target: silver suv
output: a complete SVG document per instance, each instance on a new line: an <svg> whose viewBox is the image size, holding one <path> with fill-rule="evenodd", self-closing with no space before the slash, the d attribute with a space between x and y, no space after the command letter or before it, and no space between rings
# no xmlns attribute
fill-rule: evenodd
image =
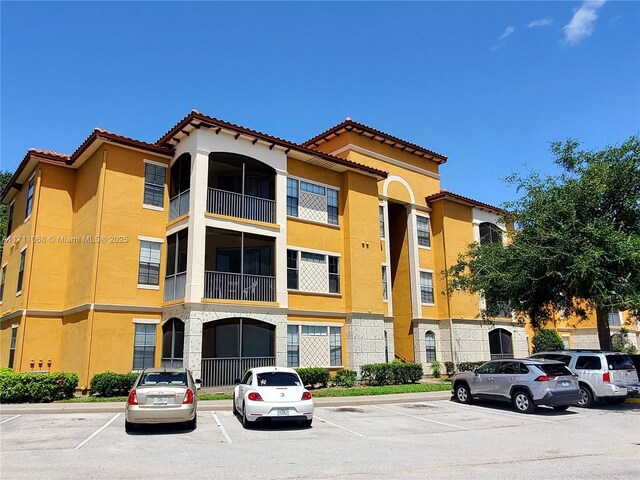
<svg viewBox="0 0 640 480"><path fill-rule="evenodd" d="M624 403L626 398L640 395L640 384L637 371L631 358L624 353L594 350L562 350L564 351L542 352L534 354L530 358L555 360L563 362L567 367L578 375L580 388L581 398L577 405L588 408L600 400L610 404L616 405Z"/></svg>
<svg viewBox="0 0 640 480"><path fill-rule="evenodd" d="M461 403L470 403L473 398L510 401L516 411L523 413L532 413L538 405L548 405L557 410L565 410L571 405L581 400L577 377L562 362L538 359L505 359L491 361L482 365L472 372L463 372L454 376L452 380L454 397Z"/></svg>

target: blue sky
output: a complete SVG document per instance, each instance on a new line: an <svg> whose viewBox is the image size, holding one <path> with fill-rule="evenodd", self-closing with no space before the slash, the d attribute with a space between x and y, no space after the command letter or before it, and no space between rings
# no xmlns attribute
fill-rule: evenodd
<svg viewBox="0 0 640 480"><path fill-rule="evenodd" d="M547 142L572 137L593 149L621 142L640 130L640 2L584 2L256 3L172 2L1 2L1 169L14 170L30 146L71 154L96 126L145 141L155 141L191 109L300 143L348 117L449 156L449 161L441 168L443 188L496 205L515 197L515 191L499 180L507 174L532 170L554 171Z"/></svg>

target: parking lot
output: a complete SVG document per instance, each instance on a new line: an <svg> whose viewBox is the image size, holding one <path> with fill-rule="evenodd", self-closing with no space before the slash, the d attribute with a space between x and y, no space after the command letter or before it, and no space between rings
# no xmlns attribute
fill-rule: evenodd
<svg viewBox="0 0 640 480"><path fill-rule="evenodd" d="M246 431L230 411L198 411L198 429L190 431L174 427L150 426L130 435L124 432L124 413L44 414L0 415L2 479L97 478L113 479L224 478L296 479L301 478L473 478L590 478L640 478L640 405L632 404L588 410L572 408L564 413L541 407L535 415L516 414L506 405L483 403L468 406L445 400L424 402L317 408L312 428L301 428L295 424L265 425Z"/></svg>

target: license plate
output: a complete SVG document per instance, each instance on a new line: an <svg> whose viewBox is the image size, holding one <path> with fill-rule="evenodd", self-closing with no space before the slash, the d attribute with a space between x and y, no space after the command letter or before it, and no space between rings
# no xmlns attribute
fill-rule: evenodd
<svg viewBox="0 0 640 480"><path fill-rule="evenodd" d="M562 387L568 387L570 386L570 382L566 381L562 381L561 383Z"/></svg>
<svg viewBox="0 0 640 480"><path fill-rule="evenodd" d="M155 398L154 399L154 405L167 405L168 401L169 400L165 397L157 397Z"/></svg>
<svg viewBox="0 0 640 480"><path fill-rule="evenodd" d="M289 409L276 409L276 414L279 416L285 416L289 415Z"/></svg>

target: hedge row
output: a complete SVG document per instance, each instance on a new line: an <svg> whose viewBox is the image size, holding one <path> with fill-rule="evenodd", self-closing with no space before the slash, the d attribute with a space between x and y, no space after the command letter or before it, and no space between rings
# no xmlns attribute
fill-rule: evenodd
<svg viewBox="0 0 640 480"><path fill-rule="evenodd" d="M111 372L107 372L94 375L90 382L90 390L92 395L106 397L126 396L129 392L138 376L136 373L123 374L119 374Z"/></svg>
<svg viewBox="0 0 640 480"><path fill-rule="evenodd" d="M44 373L15 372L11 369L4 368L0 370L0 403L44 403L71 398L77 386L79 380L77 374L66 372Z"/></svg>
<svg viewBox="0 0 640 480"><path fill-rule="evenodd" d="M416 383L423 377L423 369L421 364L411 363L393 362L391 363L368 364L361 366L361 379L365 384L378 386L383 385Z"/></svg>
<svg viewBox="0 0 640 480"><path fill-rule="evenodd" d="M321 386L326 387L330 379L329 369L325 368L317 367L313 367L311 368L297 368L296 370L305 386L314 387Z"/></svg>
<svg viewBox="0 0 640 480"><path fill-rule="evenodd" d="M478 362L460 362L457 366L457 370L460 372L468 371L472 371L474 370L485 363L487 362L485 361L480 361Z"/></svg>

